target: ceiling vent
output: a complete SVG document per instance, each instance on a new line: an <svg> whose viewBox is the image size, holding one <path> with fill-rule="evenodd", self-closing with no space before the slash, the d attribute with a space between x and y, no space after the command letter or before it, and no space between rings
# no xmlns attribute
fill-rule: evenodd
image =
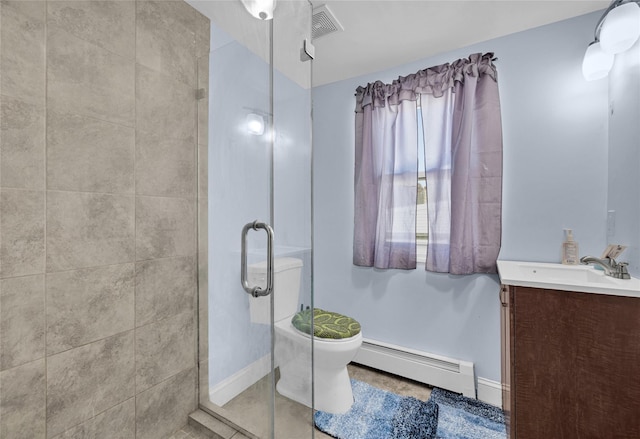
<svg viewBox="0 0 640 439"><path fill-rule="evenodd" d="M316 39L332 33L345 30L343 27L335 17L327 5L322 5L313 9L312 22L312 39Z"/></svg>

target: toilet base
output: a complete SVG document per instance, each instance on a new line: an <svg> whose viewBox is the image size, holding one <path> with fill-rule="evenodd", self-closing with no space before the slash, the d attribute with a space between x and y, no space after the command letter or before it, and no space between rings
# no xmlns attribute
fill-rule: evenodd
<svg viewBox="0 0 640 439"><path fill-rule="evenodd" d="M314 405L311 404L311 378L310 373L301 375L298 371L309 371L310 369L300 368L301 364L296 364L292 362L285 366L280 364L280 378L276 385L276 389L281 395L314 409L330 413L346 413L351 407L354 400L349 376L346 366L339 370L320 370L316 367L315 371Z"/></svg>
<svg viewBox="0 0 640 439"><path fill-rule="evenodd" d="M309 336L302 334L290 324L290 319L275 323L275 360L280 369L280 378L276 385L277 391L282 395L299 403L318 410L330 413L346 413L353 404L353 393L347 368L347 364L354 358L362 343L362 334L360 333L350 339L326 341L315 339L313 343L314 347L314 400L312 405L312 374L311 350L312 340Z"/></svg>
<svg viewBox="0 0 640 439"><path fill-rule="evenodd" d="M312 405L311 339L296 342L276 332L275 358L280 370L280 378L276 385L278 393L299 403L318 410L333 413L346 413L353 403L353 396L351 384L346 364L355 356L356 351L349 355L350 358L344 358L337 363L343 365L338 367L326 367L326 361L322 362L320 352L316 352L316 358L314 362L314 405Z"/></svg>

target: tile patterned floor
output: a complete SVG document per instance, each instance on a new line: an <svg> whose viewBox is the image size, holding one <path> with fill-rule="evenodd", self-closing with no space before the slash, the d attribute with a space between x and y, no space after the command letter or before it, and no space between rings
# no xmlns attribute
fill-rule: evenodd
<svg viewBox="0 0 640 439"><path fill-rule="evenodd" d="M185 425L184 427L173 434L169 439L210 439L209 437L199 432L189 425Z"/></svg>
<svg viewBox="0 0 640 439"><path fill-rule="evenodd" d="M281 396L276 395L276 436L280 439L300 439L304 438L325 439L334 439L313 427L312 414L309 408ZM412 396L422 400L427 400L430 396L431 388L423 384L390 374L362 366L352 364L348 366L350 377L368 383L382 389L406 396ZM258 382L224 406L226 410L239 413L251 413L258 425L266 425L266 416L268 416L268 407L264 407L264 389L265 383ZM170 439L209 439L188 425L174 434ZM254 429L255 433L260 430Z"/></svg>

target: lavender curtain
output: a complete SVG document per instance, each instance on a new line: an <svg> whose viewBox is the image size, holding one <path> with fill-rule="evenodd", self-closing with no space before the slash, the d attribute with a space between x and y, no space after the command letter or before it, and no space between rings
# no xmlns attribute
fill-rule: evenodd
<svg viewBox="0 0 640 439"><path fill-rule="evenodd" d="M356 89L356 137L354 256L354 264L382 268L415 268L415 199L417 191L417 137L410 133L417 128L416 101L421 101L424 132L428 199L429 235L426 270L459 274L496 273L496 261L500 248L501 226L502 136L496 69L492 62L493 53L474 55L451 63L429 68L387 84L378 81ZM413 198L413 208L407 204Z"/></svg>
<svg viewBox="0 0 640 439"><path fill-rule="evenodd" d="M495 69L491 63L491 58L485 59L477 55L462 69L464 76L464 82L455 82L454 89L455 96L451 144L452 164L451 189L451 235L449 272L453 274L482 273L497 273L496 261L500 250L501 236L502 177L502 134L499 96Z"/></svg>
<svg viewBox="0 0 640 439"><path fill-rule="evenodd" d="M356 114L356 153L355 190L354 265L382 268L416 269L415 222L417 187L417 135L416 102L409 100L390 102L385 100L376 105L368 105Z"/></svg>

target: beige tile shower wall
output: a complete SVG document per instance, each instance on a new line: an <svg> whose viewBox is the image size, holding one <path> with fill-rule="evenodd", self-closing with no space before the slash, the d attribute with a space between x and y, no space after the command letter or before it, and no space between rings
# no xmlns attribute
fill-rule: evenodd
<svg viewBox="0 0 640 439"><path fill-rule="evenodd" d="M197 89L208 90L209 20L181 1L54 0L42 1L0 0L0 437L13 439L130 438L164 438L182 426L197 403L197 296L198 282L206 281L206 249L198 253L198 222L206 212L207 99L197 99Z"/></svg>

